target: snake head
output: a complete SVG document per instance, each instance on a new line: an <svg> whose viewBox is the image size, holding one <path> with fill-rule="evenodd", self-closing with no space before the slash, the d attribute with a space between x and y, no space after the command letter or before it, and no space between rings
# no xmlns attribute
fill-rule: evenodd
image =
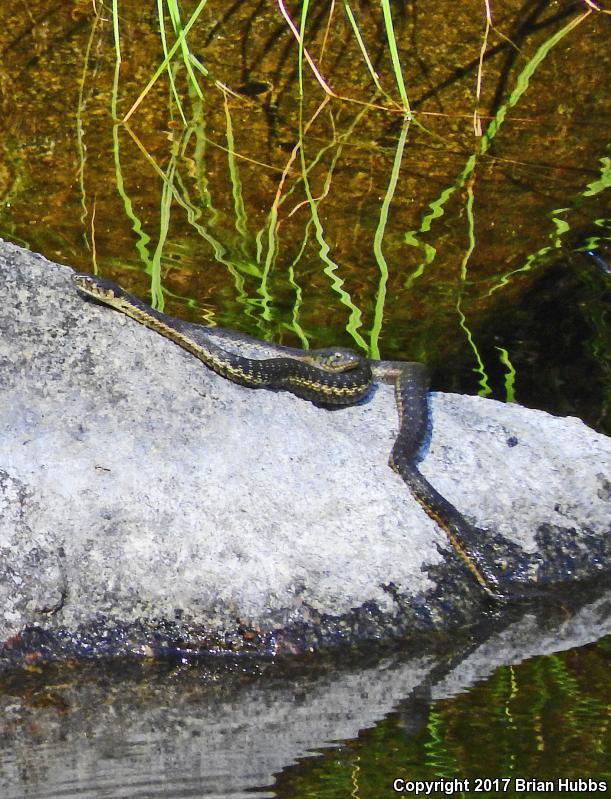
<svg viewBox="0 0 611 799"><path fill-rule="evenodd" d="M112 303L113 300L117 300L121 297L122 290L113 282L97 276L84 274L75 274L72 279L74 285L77 289L88 297L107 304Z"/></svg>
<svg viewBox="0 0 611 799"><path fill-rule="evenodd" d="M329 372L340 373L359 368L363 362L362 356L350 349L338 347L330 347L311 351L305 355L302 359L317 367Z"/></svg>

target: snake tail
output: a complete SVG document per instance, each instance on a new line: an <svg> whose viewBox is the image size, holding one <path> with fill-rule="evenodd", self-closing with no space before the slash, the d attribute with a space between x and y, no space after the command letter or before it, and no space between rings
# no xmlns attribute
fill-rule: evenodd
<svg viewBox="0 0 611 799"><path fill-rule="evenodd" d="M497 579L489 567L477 553L478 532L455 507L438 492L418 469L416 459L426 437L428 422L427 390L429 381L426 369L420 364L410 364L410 369L396 376L395 387L397 406L399 413L399 432L390 455L389 464L402 478L427 515L441 527L454 551L486 594L495 599L503 598Z"/></svg>

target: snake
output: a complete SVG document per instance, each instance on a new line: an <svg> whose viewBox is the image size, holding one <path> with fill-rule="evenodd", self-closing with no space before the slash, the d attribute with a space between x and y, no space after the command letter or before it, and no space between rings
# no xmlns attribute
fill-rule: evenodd
<svg viewBox="0 0 611 799"><path fill-rule="evenodd" d="M370 360L350 349L341 347L302 350L276 345L264 344L280 353L279 357L256 359L231 352L212 341L210 335L193 337L192 326L152 308L111 281L96 275L74 274L73 283L78 292L88 298L117 310L172 341L196 357L220 376L247 387L285 390L321 406L346 406L356 404L368 396L376 380L394 384L399 420L399 429L390 456L389 465L403 480L424 511L441 527L453 549L485 594L497 600L505 598L495 575L477 551L477 532L461 513L435 489L418 468L417 457L427 435L429 374L424 363ZM231 339L256 341L227 331L223 331ZM215 328L198 326L198 330L205 330L214 335Z"/></svg>

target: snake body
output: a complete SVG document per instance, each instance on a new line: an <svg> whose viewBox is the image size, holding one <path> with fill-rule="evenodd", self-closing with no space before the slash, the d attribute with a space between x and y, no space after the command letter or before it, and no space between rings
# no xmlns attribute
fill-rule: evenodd
<svg viewBox="0 0 611 799"><path fill-rule="evenodd" d="M372 372L368 361L351 350L337 347L306 351L284 349L295 354L291 357L270 358L262 360L245 357L228 351L208 339L204 341L194 339L185 327L176 320L150 307L109 280L90 275L74 275L74 285L85 295L118 310L173 341L202 361L219 375L239 384L252 388L275 388L284 389L318 404L331 405L351 405L363 398L372 388Z"/></svg>
<svg viewBox="0 0 611 799"><path fill-rule="evenodd" d="M373 378L394 383L399 419L399 431L388 463L401 477L424 510L445 532L451 545L481 587L490 597L501 598L497 580L477 552L475 531L459 511L438 492L417 468L416 459L426 435L428 414L427 397L429 381L425 364L406 362L382 362L370 361L349 349L331 348L307 351L275 346L282 356L264 359L253 359L229 352L212 341L210 336L195 339L184 324L150 307L109 280L93 276L76 274L73 279L76 288L86 296L120 311L171 340L195 356L220 375L236 383L253 388L274 388L287 390L317 404L336 406L351 405L366 397L373 385Z"/></svg>
<svg viewBox="0 0 611 799"><path fill-rule="evenodd" d="M451 545L486 594L495 599L504 598L496 577L477 550L477 531L453 505L435 489L416 466L418 454L427 433L428 413L426 398L429 386L428 370L422 363L384 362L380 368L373 367L373 372L376 377L387 380L392 379L395 385L395 394L399 417L399 431L390 455L389 464L401 477L424 510L444 531Z"/></svg>

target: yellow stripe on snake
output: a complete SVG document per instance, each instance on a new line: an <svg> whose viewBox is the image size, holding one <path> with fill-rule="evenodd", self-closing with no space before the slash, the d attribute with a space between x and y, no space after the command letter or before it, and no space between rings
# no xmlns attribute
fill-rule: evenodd
<svg viewBox="0 0 611 799"><path fill-rule="evenodd" d="M204 342L194 339L185 324L150 307L109 280L90 275L74 275L73 283L80 293L121 312L178 344L220 375L234 382L248 387L284 389L320 405L330 406L355 404L366 396L372 388L374 378L394 383L399 417L399 431L388 463L401 477L424 510L444 531L451 545L485 593L498 599L503 597L496 577L476 551L475 530L452 504L439 494L417 468L416 459L426 434L428 413L427 402L428 376L426 367L421 363L371 361L349 349L333 348L305 351L282 347L281 356L258 360L229 352L207 338Z"/></svg>

